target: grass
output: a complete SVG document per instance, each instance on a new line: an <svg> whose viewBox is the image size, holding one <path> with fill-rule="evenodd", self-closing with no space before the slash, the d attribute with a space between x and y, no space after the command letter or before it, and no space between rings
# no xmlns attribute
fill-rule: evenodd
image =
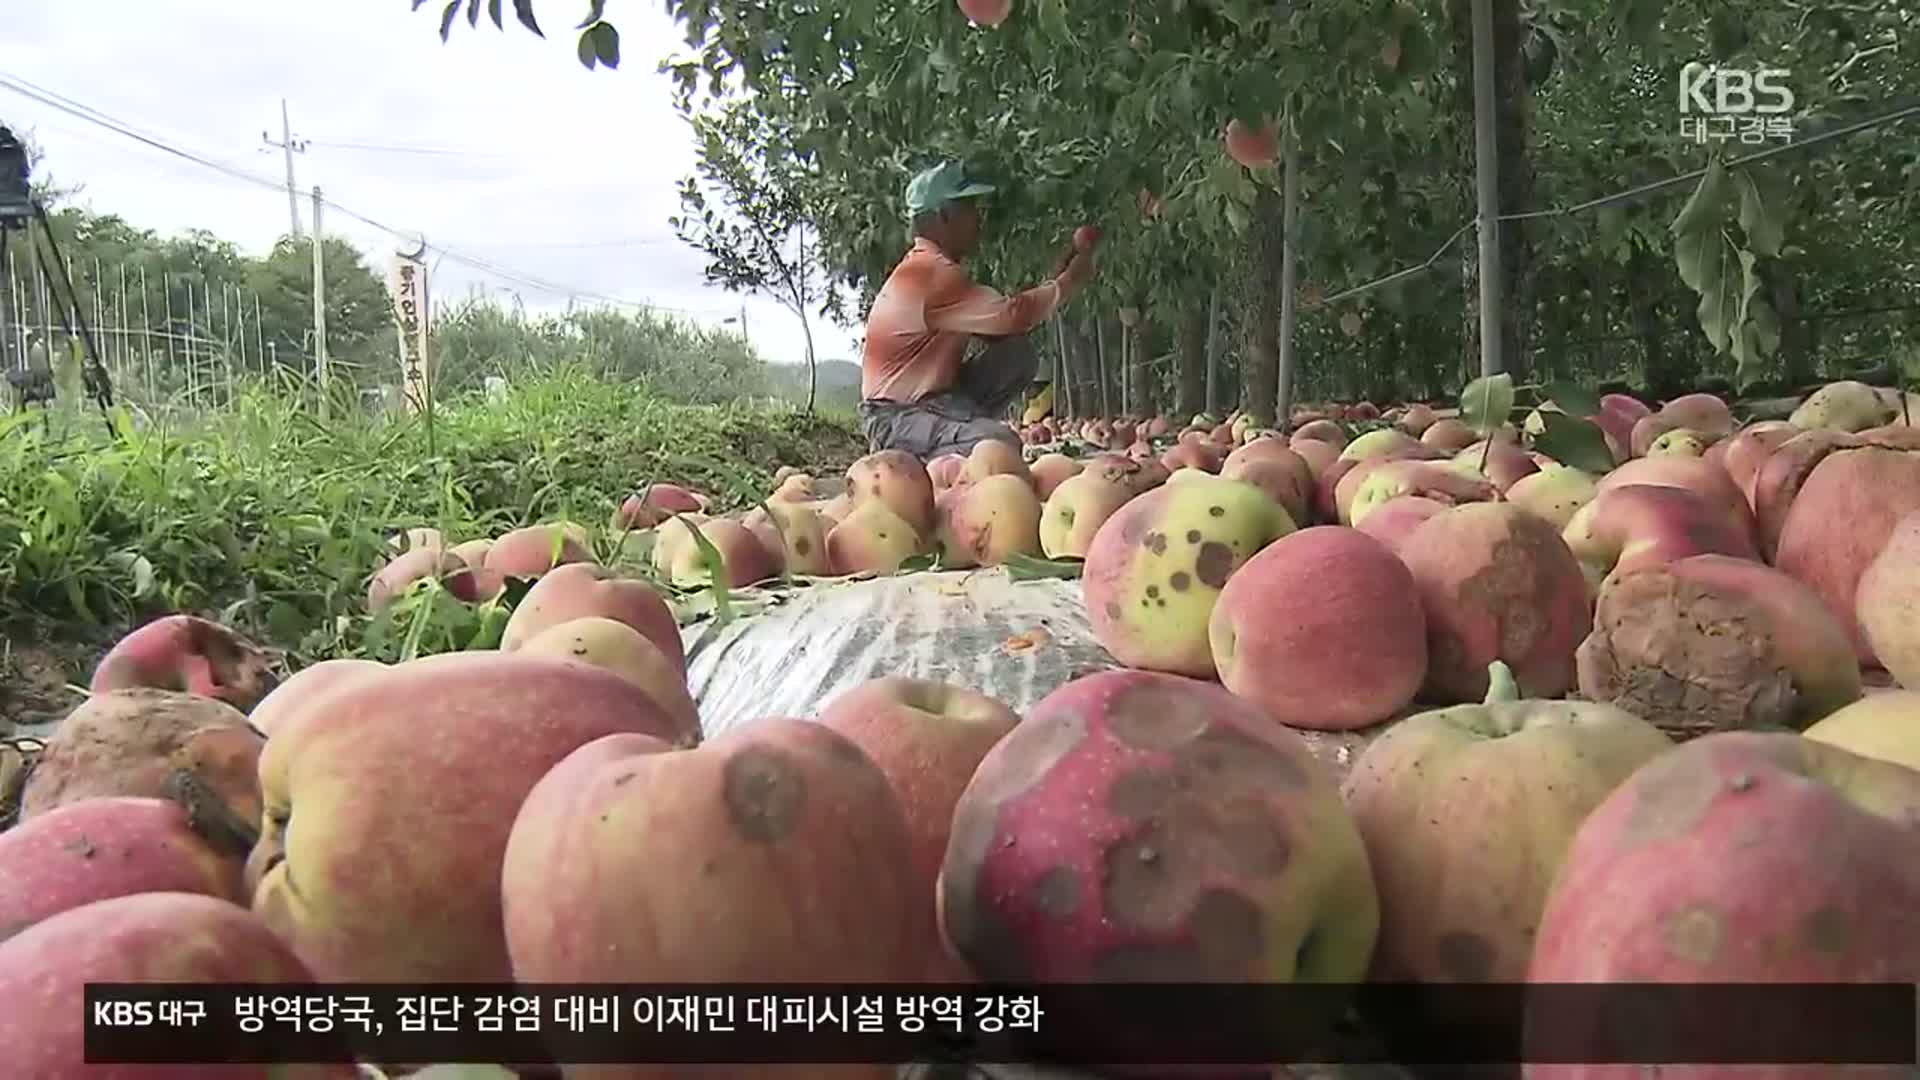
<svg viewBox="0 0 1920 1080"><path fill-rule="evenodd" d="M505 400L463 399L437 409L431 455L424 423L357 414L322 421L312 402L256 385L240 393L231 407L187 421L140 424L123 411L108 432L95 412L42 423L38 412L0 417L0 627L8 642L99 644L145 616L165 611L206 613L288 653L297 665L330 656L387 651L365 640L364 596L368 578L389 555L388 538L411 526L435 526L453 542L542 521L573 520L599 527L622 497L648 482L669 480L708 492L723 509L748 505L768 491L775 468L792 464L832 475L865 450L846 417L809 417L789 408L675 405L575 371L517 382Z"/></svg>

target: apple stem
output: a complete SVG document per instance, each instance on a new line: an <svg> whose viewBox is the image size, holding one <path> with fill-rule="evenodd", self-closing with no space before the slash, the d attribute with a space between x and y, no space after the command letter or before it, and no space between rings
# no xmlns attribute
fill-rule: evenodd
<svg viewBox="0 0 1920 1080"><path fill-rule="evenodd" d="M1503 661L1496 659L1489 666L1489 689L1483 703L1487 705L1518 701L1521 695L1511 668Z"/></svg>

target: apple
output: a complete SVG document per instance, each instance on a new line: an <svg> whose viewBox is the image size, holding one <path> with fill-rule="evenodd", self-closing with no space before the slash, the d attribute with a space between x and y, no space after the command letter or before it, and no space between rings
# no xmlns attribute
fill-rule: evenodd
<svg viewBox="0 0 1920 1080"><path fill-rule="evenodd" d="M619 571L594 563L577 563L556 568L533 585L515 608L502 634L500 650L510 653L547 629L582 617L599 616L625 623L647 638L678 670L685 671L685 654L677 620L664 597L647 581L623 576Z"/></svg>
<svg viewBox="0 0 1920 1080"><path fill-rule="evenodd" d="M568 753L600 736L630 731L688 744L699 736L622 676L589 665L517 653L463 652L424 657L331 689L274 733L259 761L259 778L266 805L261 836L246 869L255 912L325 981L498 982L511 978L502 926L500 886L502 860L513 819L531 787Z"/></svg>
<svg viewBox="0 0 1920 1080"><path fill-rule="evenodd" d="M97 665L88 690L94 695L139 688L179 691L221 701L246 712L272 691L277 681L270 654L230 628L200 617L178 614L155 619L119 639Z"/></svg>

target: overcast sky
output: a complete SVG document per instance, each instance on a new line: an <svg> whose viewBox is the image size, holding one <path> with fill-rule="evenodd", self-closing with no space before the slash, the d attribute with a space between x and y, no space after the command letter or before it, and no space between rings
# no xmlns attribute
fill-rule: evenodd
<svg viewBox="0 0 1920 1080"><path fill-rule="evenodd" d="M544 42L509 20L506 32L458 23L447 45L438 39L438 1L415 12L402 0L0 0L0 74L26 80L169 144L281 183L284 157L262 145L263 128L280 138L280 98L287 98L295 136L312 142L294 161L298 185L319 184L328 199L394 228L409 230L506 271L495 275L443 259L434 278L438 297L464 296L474 287L515 292L532 308L565 307L567 294L511 277L680 310L685 317L715 328L745 304L749 335L763 357L797 363L804 355L798 320L766 297L743 297L701 284L702 259L675 238L666 218L677 209L676 182L694 166L693 140L655 63L683 47L680 29L652 2L616 4L609 12L622 32L621 68L589 72L576 61L573 25L586 10L582 0L539 0ZM44 172L63 185L82 184L81 202L166 234L201 227L260 253L290 228L286 194L223 175L0 88L0 119L29 134L45 150ZM383 264L397 243L391 236L338 214L323 222ZM854 333L816 320L819 357L857 359Z"/></svg>

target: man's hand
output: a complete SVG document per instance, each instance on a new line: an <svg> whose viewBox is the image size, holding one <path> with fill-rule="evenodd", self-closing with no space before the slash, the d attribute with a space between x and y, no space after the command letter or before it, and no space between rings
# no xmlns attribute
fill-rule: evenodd
<svg viewBox="0 0 1920 1080"><path fill-rule="evenodd" d="M1091 252L1075 252L1068 257L1064 270L1056 277L1059 284L1070 292L1076 290L1093 277L1096 267L1094 257Z"/></svg>

